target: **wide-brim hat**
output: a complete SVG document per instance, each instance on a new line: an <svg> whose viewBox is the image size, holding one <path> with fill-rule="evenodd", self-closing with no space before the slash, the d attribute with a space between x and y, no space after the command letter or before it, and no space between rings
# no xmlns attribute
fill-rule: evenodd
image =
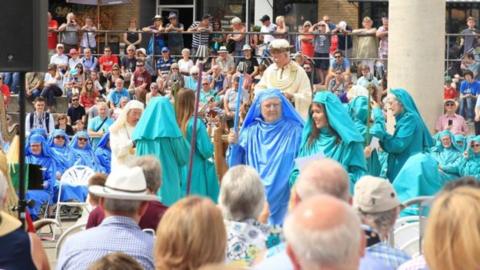
<svg viewBox="0 0 480 270"><path fill-rule="evenodd" d="M217 52L220 52L218 53L223 52L227 52L228 54L228 51L226 47L225 46L221 46Z"/></svg>
<svg viewBox="0 0 480 270"><path fill-rule="evenodd" d="M145 177L143 171L140 167L133 167L119 166L111 172L106 181L104 186L95 185L89 186L89 192L97 196L111 199L128 200L147 201L158 200L157 196L148 193Z"/></svg>
<svg viewBox="0 0 480 270"><path fill-rule="evenodd" d="M459 105L459 103L454 99L446 99L444 100L444 104L445 106L447 102L453 102L457 108Z"/></svg>

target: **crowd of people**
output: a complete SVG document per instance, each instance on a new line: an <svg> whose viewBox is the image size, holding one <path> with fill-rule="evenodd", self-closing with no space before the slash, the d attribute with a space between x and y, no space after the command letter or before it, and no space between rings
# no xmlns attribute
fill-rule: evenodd
<svg viewBox="0 0 480 270"><path fill-rule="evenodd" d="M101 269L102 265L130 265L128 269L198 269L209 264L228 264L261 269L462 269L462 264L478 268L477 244L461 237L473 232L456 227L468 213L469 230L479 226L477 214L463 204L476 205L479 194L476 182L480 177L480 136L473 135L480 125L480 99L475 99L480 86L471 62L460 76L446 79L444 94L445 114L439 117L433 137L408 91L403 89L387 89L388 19L383 17L380 29L374 28L371 18L363 18L362 28L353 30L344 21L334 25L327 16L315 24L305 21L298 39L290 40L283 16L277 17L274 25L267 14L261 18L263 35L253 38L245 36L245 27L238 17L231 20L235 34L218 34L221 24L207 14L185 31L193 33L192 48L184 48L182 32L186 29L172 12L165 27L162 16L154 16L152 25L141 29L152 36L146 48L139 47L143 38L133 19L124 38L128 45L122 58L114 55L111 47L105 47L102 55L97 57L93 22L86 19L83 28L77 23L73 14L51 34L66 32L61 43L55 43L47 73L26 73L25 94L34 103L34 111L26 115L26 163L42 166L43 190L28 190L26 198L36 203L27 210L33 219L43 218L46 207L55 203L60 193L61 201L87 201L93 209L88 215L87 230L71 236L61 248L56 269ZM401 202L417 196L437 196L430 213L423 256L415 258L387 243L398 215L420 214L415 209L402 207ZM34 237L27 238L12 219L7 219L9 228L0 231L0 238L17 240L26 258L24 269L34 266L45 269L46 258L38 245L32 252L24 248L37 243ZM69 167L87 166L97 174L90 178L89 187L60 185L61 176ZM214 148L211 134L218 128L225 136L226 154ZM10 174L6 170L0 177L0 199L5 199ZM229 169L224 175L219 173L213 160L223 155ZM59 96L66 96L69 110L59 113L56 105ZM456 221L443 218L451 213L459 217ZM358 58L366 60L351 59L353 44ZM146 234L143 229L155 230L156 237ZM354 44L350 32L361 35ZM470 39L464 38L465 46L475 46ZM4 265L16 265L11 258ZM290 56L296 46L300 53ZM466 57L477 57L468 50Z"/></svg>

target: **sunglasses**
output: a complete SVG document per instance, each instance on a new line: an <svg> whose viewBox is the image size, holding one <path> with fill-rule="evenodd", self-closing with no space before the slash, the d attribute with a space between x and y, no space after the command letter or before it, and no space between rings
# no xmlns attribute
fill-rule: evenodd
<svg viewBox="0 0 480 270"><path fill-rule="evenodd" d="M53 138L58 139L64 139L62 140L66 139L62 136L57 136Z"/></svg>
<svg viewBox="0 0 480 270"><path fill-rule="evenodd" d="M454 106L454 103L449 103L451 102L444 104L447 106Z"/></svg>
<svg viewBox="0 0 480 270"><path fill-rule="evenodd" d="M88 140L85 138L78 138L78 141L82 141L86 142Z"/></svg>
<svg viewBox="0 0 480 270"><path fill-rule="evenodd" d="M144 65L137 65L137 67L144 67Z"/></svg>
<svg viewBox="0 0 480 270"><path fill-rule="evenodd" d="M72 102L74 102L78 101L78 99L72 99Z"/></svg>
<svg viewBox="0 0 480 270"><path fill-rule="evenodd" d="M202 83L202 85L209 85L209 83Z"/></svg>

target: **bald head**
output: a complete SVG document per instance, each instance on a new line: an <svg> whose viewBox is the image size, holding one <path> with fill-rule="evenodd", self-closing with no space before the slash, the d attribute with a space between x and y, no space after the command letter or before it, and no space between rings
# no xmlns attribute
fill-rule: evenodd
<svg viewBox="0 0 480 270"><path fill-rule="evenodd" d="M339 163L331 159L323 159L310 162L302 171L299 176L296 186L296 191L300 200L305 200L315 195L322 194L327 194L337 198L346 202L350 201L349 188L349 177L347 173Z"/></svg>
<svg viewBox="0 0 480 270"><path fill-rule="evenodd" d="M330 267L342 269L358 269L358 264L364 250L364 244L361 231L359 218L347 203L329 195L317 195L307 199L298 205L287 218L285 223L284 230L285 236L287 240L287 251L296 269L318 269L324 267Z"/></svg>

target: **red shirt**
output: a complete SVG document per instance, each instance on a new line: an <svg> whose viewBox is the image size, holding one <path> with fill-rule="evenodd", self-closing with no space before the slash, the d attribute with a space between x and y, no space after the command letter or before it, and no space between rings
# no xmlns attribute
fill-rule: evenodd
<svg viewBox="0 0 480 270"><path fill-rule="evenodd" d="M147 209L145 213L140 220L139 225L141 229L151 229L156 230L161 219L168 208L159 201L150 201L148 205ZM96 207L89 215L86 227L88 229L100 225L105 217L104 210L100 207Z"/></svg>
<svg viewBox="0 0 480 270"><path fill-rule="evenodd" d="M100 65L103 69L103 71L107 71L108 72L112 71L112 68L114 64L118 64L118 60L117 56L113 55L108 56L104 55L100 57L98 61Z"/></svg>
<svg viewBox="0 0 480 270"><path fill-rule="evenodd" d="M147 91L149 88L149 86L152 80L151 76L146 70L142 73L137 70L136 70L133 75L134 86L137 87L138 87L144 83L145 81L147 84Z"/></svg>
<svg viewBox="0 0 480 270"><path fill-rule="evenodd" d="M458 94L456 90L451 86L444 86L444 100L449 99L456 99Z"/></svg>
<svg viewBox="0 0 480 270"><path fill-rule="evenodd" d="M49 31L48 32L47 36L48 38L48 49L52 50L56 48L57 42L57 32ZM52 20L48 22L48 27L57 29L58 28L58 24L57 21L52 19Z"/></svg>
<svg viewBox="0 0 480 270"><path fill-rule="evenodd" d="M10 90L8 85L4 84L0 87L0 90L3 95L4 101L4 105L6 106L9 102L10 94Z"/></svg>
<svg viewBox="0 0 480 270"><path fill-rule="evenodd" d="M313 41L301 41L301 50L303 54L304 55L309 57L313 57L314 55L314 46L312 42ZM304 35L308 37L314 38L314 36L312 35Z"/></svg>
<svg viewBox="0 0 480 270"><path fill-rule="evenodd" d="M95 105L95 100L98 95L97 91L95 91L91 94L93 95L88 95L87 93L83 94L80 95L80 99L79 101L82 106L86 109L87 109Z"/></svg>

